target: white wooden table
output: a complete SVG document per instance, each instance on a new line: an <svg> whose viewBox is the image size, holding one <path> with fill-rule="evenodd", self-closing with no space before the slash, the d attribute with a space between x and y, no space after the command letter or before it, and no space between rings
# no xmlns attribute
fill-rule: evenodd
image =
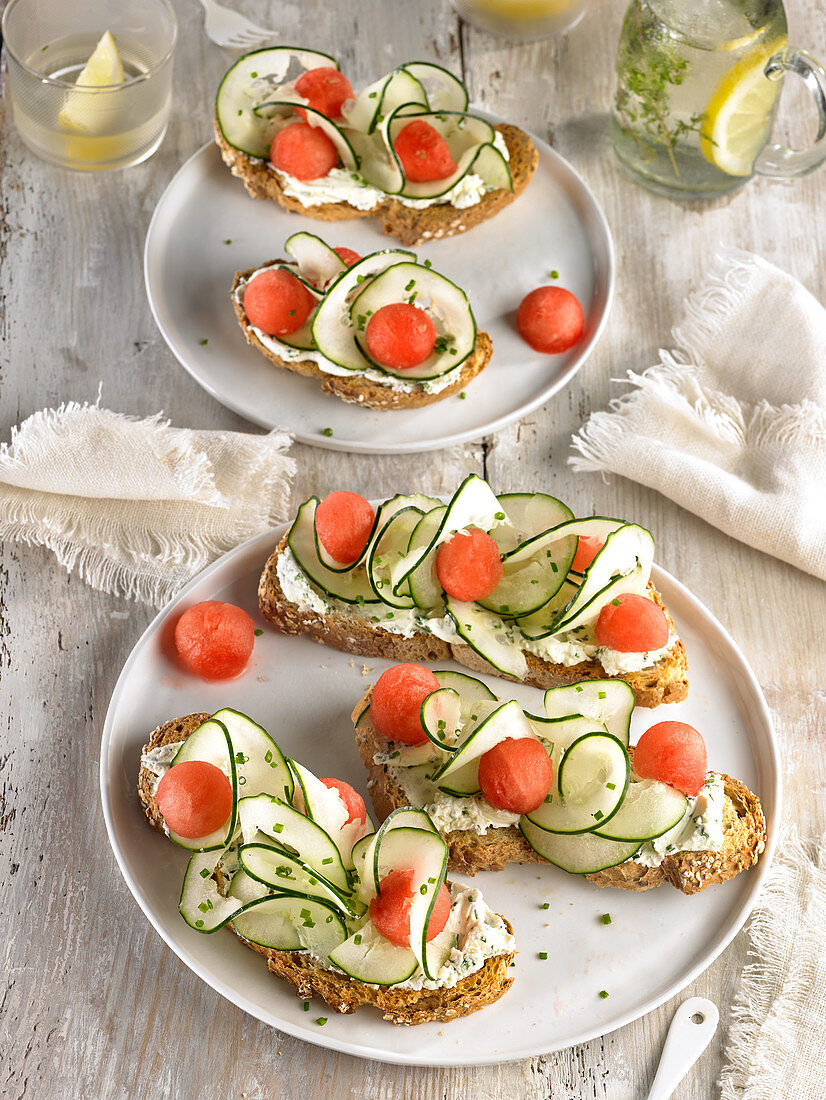
<svg viewBox="0 0 826 1100"><path fill-rule="evenodd" d="M97 772L101 724L120 667L153 611L98 593L66 575L47 551L5 544L0 550L0 899L3 970L0 993L0 1094L4 1097L290 1097L547 1098L638 1099L649 1085L671 1015L681 997L613 1035L557 1055L477 1070L399 1069L324 1051L270 1030L224 1001L181 964L149 926L117 872L100 813ZM729 539L655 493L623 480L573 474L566 465L572 431L615 391L610 378L652 364L689 287L699 281L718 242L749 247L789 270L826 301L825 170L789 187L758 181L718 205L676 205L635 188L613 160L606 129L613 59L624 0L595 0L585 22L568 37L531 45L512 45L462 26L441 0L304 0L296 4L243 0L245 14L281 30L281 41L329 50L357 84L410 57L432 58L463 74L475 101L550 139L591 184L614 230L619 282L612 315L597 350L566 391L521 423L473 445L413 457L349 457L343 482L341 455L299 446L295 500L344 485L372 497L403 491L451 492L462 474L481 471L499 491L526 487L553 492L582 513L630 515L656 533L659 561L699 595L744 647L773 710L786 757L786 815L808 833L826 827L824 588L822 583ZM176 363L156 329L145 298L141 259L145 231L158 196L177 168L209 135L212 93L232 55L206 41L196 0L175 0L181 27L173 121L163 147L147 164L113 175L74 175L39 162L24 149L5 114L0 142L0 435L33 411L69 399L94 401L102 382L102 404L131 414L166 412L177 425L244 430L247 425L214 402ZM703 1100L716 1094L728 1013L746 954L742 935L688 991L716 999L724 1023L705 1057L676 1093L678 1100ZM820 0L789 0L793 41L826 58L826 29Z"/></svg>

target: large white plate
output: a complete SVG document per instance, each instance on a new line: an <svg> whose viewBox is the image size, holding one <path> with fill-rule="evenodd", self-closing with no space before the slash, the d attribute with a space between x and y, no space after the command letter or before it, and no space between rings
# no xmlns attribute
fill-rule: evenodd
<svg viewBox="0 0 826 1100"><path fill-rule="evenodd" d="M458 237L421 246L417 253L467 291L480 328L491 334L495 350L492 362L466 390L466 399L455 396L423 409L378 412L349 404L322 393L317 382L276 368L243 340L229 298L233 273L284 255L283 242L301 228L364 254L399 243L381 233L373 219L326 223L287 212L273 202L254 201L223 164L215 144L205 145L180 168L158 203L147 234L144 262L147 292L154 317L169 347L191 375L221 403L259 425L287 429L300 441L334 449L368 453L420 452L478 438L528 414L562 388L588 357L605 323L613 293L614 261L610 233L601 210L589 189L568 163L537 137L540 159L537 173L524 194L495 218ZM578 296L586 315L586 332L579 344L567 354L551 356L535 354L519 337L514 326L515 311L524 294L548 280L550 270L558 271L560 284Z"/></svg>
<svg viewBox="0 0 826 1100"><path fill-rule="evenodd" d="M260 570L282 531L257 536L210 567L155 619L134 648L117 683L106 718L101 749L102 802L110 840L123 875L145 914L175 953L220 994L259 1019L300 1038L363 1057L421 1065L487 1064L554 1051L602 1035L646 1013L683 988L715 959L742 926L755 901L771 860L780 801L780 766L770 716L756 680L735 642L694 596L664 571L655 569L654 580L673 613L690 658L691 690L687 702L634 714L631 741L662 717L685 719L704 731L712 767L738 777L761 796L769 827L769 845L756 869L692 898L667 886L640 894L601 889L550 866L511 867L503 872L481 874L474 880L494 908L511 918L519 944L514 986L500 1001L465 1020L398 1029L367 1007L350 1016L338 1016L318 1000L306 1014L291 987L271 976L260 958L225 931L207 937L187 927L176 908L187 855L145 824L135 791L141 744L155 726L173 717L229 705L244 710L266 727L283 748L319 774L342 777L366 795L365 773L356 752L348 713L387 663L351 657L308 640L280 635L258 616L256 593ZM169 629L185 607L204 598L220 598L244 606L263 627L249 670L238 680L212 685L178 671L168 657ZM489 677L490 687L538 708L542 693ZM599 918L609 911L614 922L606 927ZM314 1021L320 1014L329 1018L322 1030Z"/></svg>

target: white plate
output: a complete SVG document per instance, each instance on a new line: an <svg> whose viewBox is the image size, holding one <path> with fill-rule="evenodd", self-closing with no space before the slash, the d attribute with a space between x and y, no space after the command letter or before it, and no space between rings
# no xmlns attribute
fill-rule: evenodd
<svg viewBox="0 0 826 1100"><path fill-rule="evenodd" d="M534 1056L595 1038L645 1014L687 985L718 956L747 919L770 863L780 802L780 767L769 713L753 672L730 636L690 592L659 568L653 576L674 616L690 657L691 691L687 702L634 714L631 741L662 717L687 720L705 733L712 767L738 777L761 796L769 828L769 844L757 868L690 898L667 886L640 894L601 889L549 866L511 867L502 872L481 874L474 880L490 904L513 921L519 948L513 987L499 1002L464 1020L406 1028L394 1027L367 1006L352 1016L338 1016L317 999L306 1013L290 986L270 976L262 960L226 931L205 937L185 925L176 908L187 855L145 824L135 791L141 745L155 726L171 718L230 705L246 711L270 732L284 750L320 774L342 777L366 795L365 774L354 745L348 713L387 662L348 656L301 637L285 637L268 626L257 613L256 585L265 560L284 529L256 537L212 565L151 623L127 660L110 702L101 745L102 802L110 840L124 877L142 909L172 950L216 991L257 1018L302 1039L362 1057L419 1065L487 1064ZM166 655L170 629L183 608L206 597L242 605L264 627L248 671L235 681L212 685L178 671ZM512 694L536 710L541 692L487 677L497 694ZM599 918L609 911L614 922L606 927ZM320 1014L329 1018L323 1029L313 1022Z"/></svg>
<svg viewBox="0 0 826 1100"><path fill-rule="evenodd" d="M168 345L185 368L216 400L260 426L288 429L300 441L334 449L365 453L416 453L479 438L527 414L562 388L587 358L605 324L613 292L614 260L610 231L594 196L569 164L542 141L534 137L540 156L538 171L525 193L495 218L460 236L420 247L417 253L467 292L480 328L491 334L495 350L492 362L468 388L464 399L454 396L423 409L378 412L349 404L322 393L318 382L275 368L244 341L228 297L234 272L283 256L286 237L303 229L364 254L399 243L381 233L373 219L328 223L290 213L273 202L253 201L224 165L214 143L204 146L182 166L160 199L147 234L144 261L147 292L154 317ZM559 273L558 283L577 295L586 314L586 332L579 344L567 354L552 356L535 354L519 337L514 326L515 311L524 295L549 279L551 269Z"/></svg>

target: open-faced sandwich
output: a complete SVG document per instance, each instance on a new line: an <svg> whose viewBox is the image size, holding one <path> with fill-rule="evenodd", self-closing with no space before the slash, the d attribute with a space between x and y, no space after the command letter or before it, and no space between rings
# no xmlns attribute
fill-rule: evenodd
<svg viewBox="0 0 826 1100"><path fill-rule="evenodd" d="M486 907L479 890L445 882L448 848L427 815L418 809L399 809L375 831L359 794L344 781L318 778L297 762L286 759L270 736L248 717L230 708L213 715L198 713L175 719L154 730L143 750L138 781L139 796L149 823L191 853L180 896L180 914L193 929L207 934L228 926L246 945L265 957L269 970L294 986L299 997L321 996L336 1012L349 1013L364 1003L374 1005L394 1024L449 1020L469 1014L498 999L510 987L514 942L509 923Z"/></svg>
<svg viewBox="0 0 826 1100"><path fill-rule="evenodd" d="M477 678L405 663L387 669L353 710L358 748L370 776L368 786L377 813L382 820L400 805L421 807L439 829L450 847L450 868L474 875L479 870L500 870L510 863L549 862L601 885L641 891L668 882L689 895L726 880L755 863L765 847L766 827L759 799L736 779L707 769L706 743L691 725L673 721L659 722L643 733L634 749L628 746L634 695L628 685L618 680L594 680L547 690L542 714L527 713L515 700L501 701Z"/></svg>
<svg viewBox="0 0 826 1100"><path fill-rule="evenodd" d="M637 704L646 707L684 699L688 691L687 656L670 615L650 580L655 540L638 524L598 517L575 519L569 507L544 493L507 493L497 497L485 481L471 474L447 503L422 494L393 496L376 510L358 494L337 491L321 501L315 496L302 504L292 525L267 562L258 588L262 614L285 634L309 633L317 640L346 652L408 662L455 660L469 668L545 688L589 679L618 678L631 685Z"/></svg>
<svg viewBox="0 0 826 1100"><path fill-rule="evenodd" d="M285 241L284 250L289 257L235 274L232 296L235 311L246 340L276 366L321 381L322 390L349 402L380 409L411 408L435 402L464 389L488 364L493 350L489 335L478 330L465 292L407 250L386 250L362 257L348 248L333 248L313 234L298 232Z"/></svg>
<svg viewBox="0 0 826 1100"><path fill-rule="evenodd" d="M225 162L254 198L274 200L286 209L330 222L367 217L378 218L384 232L408 245L458 234L492 217L521 193L537 168L538 156L530 136L511 124L495 126L468 110L468 94L463 82L439 66L428 62L406 62L356 94L334 58L317 51L288 47L258 50L239 59L226 73L218 89L215 108L215 136Z"/></svg>

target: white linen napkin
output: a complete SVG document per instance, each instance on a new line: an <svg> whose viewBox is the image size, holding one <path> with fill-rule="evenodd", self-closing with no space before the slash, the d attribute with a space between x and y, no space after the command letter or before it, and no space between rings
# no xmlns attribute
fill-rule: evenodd
<svg viewBox="0 0 826 1100"><path fill-rule="evenodd" d="M660 350L661 362L640 374L627 371L635 390L611 402L610 411L594 413L572 440L578 455L568 460L576 470L615 472L655 489L731 536L826 580L826 311L798 281L762 259L747 252L728 250L717 256L703 286L688 298L682 319L672 330L675 351Z"/></svg>
<svg viewBox="0 0 826 1100"><path fill-rule="evenodd" d="M0 538L49 547L71 574L75 569L85 582L103 591L161 606L210 561L249 537L286 518L294 463L286 454L291 437L276 431L263 435L173 428L159 415L140 420L94 406L70 403L35 413L12 432L11 443L0 445Z"/></svg>
<svg viewBox="0 0 826 1100"><path fill-rule="evenodd" d="M826 953L823 946L826 923L826 835L817 842L802 842L795 828L789 827L780 838L774 863L749 925L751 962L744 969L734 1004L725 1053L726 1062L720 1078L721 1100L813 1100L826 1092Z"/></svg>

